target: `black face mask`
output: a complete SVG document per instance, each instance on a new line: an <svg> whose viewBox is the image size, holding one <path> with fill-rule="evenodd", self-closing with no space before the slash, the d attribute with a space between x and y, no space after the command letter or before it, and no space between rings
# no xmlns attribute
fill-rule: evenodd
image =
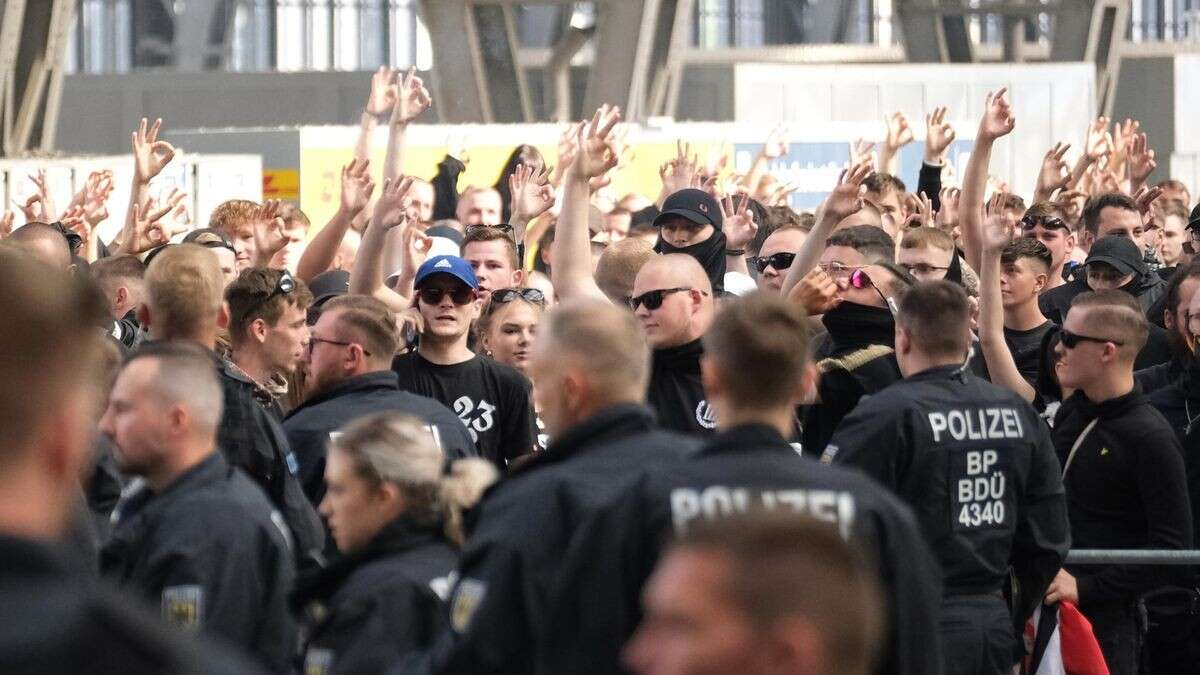
<svg viewBox="0 0 1200 675"><path fill-rule="evenodd" d="M715 298L723 292L723 283L726 270L725 252L726 248L726 236L720 229L714 228L714 234L705 241L685 247L675 247L669 243L660 235L654 249L657 253L664 254L682 253L691 256L697 260L704 269L712 284Z"/></svg>
<svg viewBox="0 0 1200 675"><path fill-rule="evenodd" d="M886 308L844 301L823 315L822 322L832 337L838 344L853 345L881 344L890 346L894 345L895 322L892 313Z"/></svg>

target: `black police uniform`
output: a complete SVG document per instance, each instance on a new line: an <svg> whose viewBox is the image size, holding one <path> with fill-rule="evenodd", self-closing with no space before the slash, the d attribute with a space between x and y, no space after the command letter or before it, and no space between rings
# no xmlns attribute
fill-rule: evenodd
<svg viewBox="0 0 1200 675"><path fill-rule="evenodd" d="M458 553L444 536L441 522L422 523L403 515L388 525L365 547L300 580L291 601L301 615L304 646L301 652L300 672L309 675L351 674L360 675L383 673L408 652L428 647L444 626L444 600L448 593Z"/></svg>
<svg viewBox="0 0 1200 675"><path fill-rule="evenodd" d="M715 431L716 423L704 391L700 371L700 359L703 354L702 340L698 339L680 346L657 349L652 352L651 371L647 400L648 405L654 410L662 428L683 433L710 434Z"/></svg>
<svg viewBox="0 0 1200 675"><path fill-rule="evenodd" d="M1055 418L1053 438L1060 461L1065 464L1078 443L1064 478L1073 545L1082 549L1189 549L1194 541L1184 462L1179 441L1167 423L1136 387L1127 394L1095 404L1080 391L1064 401ZM1178 581L1184 570L1142 565L1087 565L1067 568L1076 577L1080 609L1088 618L1112 673L1136 673L1140 657L1139 631L1134 602L1141 593Z"/></svg>
<svg viewBox="0 0 1200 675"><path fill-rule="evenodd" d="M938 568L908 508L878 485L859 474L800 457L778 431L766 425L747 425L725 430L713 437L694 457L664 471L648 471L583 524L567 557L559 584L558 603L549 623L555 630L547 673L619 673L621 648L629 640L640 619L640 592L657 562L666 532L684 532L691 524L754 508L793 510L836 525L844 537L864 546L868 559L877 563L888 607L888 638L877 673L941 673L942 660L937 628L941 587Z"/></svg>
<svg viewBox="0 0 1200 675"><path fill-rule="evenodd" d="M1013 618L1001 595L1011 565L1021 588L1014 621L1021 627L1060 568L1070 545L1064 490L1050 435L1032 407L1012 392L970 375L959 365L947 365L917 373L865 400L842 422L821 459L858 469L883 483L911 505L942 567L944 584L942 637L945 641L947 673L1009 674L1017 656Z"/></svg>
<svg viewBox="0 0 1200 675"><path fill-rule="evenodd" d="M560 564L578 537L578 524L645 468L671 464L696 447L690 438L655 429L652 414L642 406L625 404L600 411L586 421L552 440L548 448L515 468L511 474L488 491L474 513L474 528L462 553L457 582L449 599L450 630L445 631L428 653L407 660L403 673L504 673L559 672L542 668L547 651L558 646L550 639L551 604L563 598L555 582Z"/></svg>
<svg viewBox="0 0 1200 675"><path fill-rule="evenodd" d="M257 486L237 468L230 466L220 453L215 452L157 494L143 484L132 490L114 512L115 525L112 538L101 552L101 574L121 588L132 591L159 607L166 622L193 629L199 628L255 655L269 670L280 671L288 666L295 644L295 626L288 612L286 593L295 576L287 527Z"/></svg>
<svg viewBox="0 0 1200 675"><path fill-rule="evenodd" d="M432 434L449 460L478 455L475 444L457 416L436 400L400 390L397 374L389 369L351 377L311 396L285 418L283 428L299 465L299 476L305 493L313 505L318 505L325 494L324 473L326 452L331 433L355 419L376 412L393 411L411 414L430 425Z"/></svg>
<svg viewBox="0 0 1200 675"><path fill-rule="evenodd" d="M296 560L300 570L318 567L324 562L321 553L325 543L325 530L319 515L304 494L297 475L298 464L288 445L287 438L278 421L256 398L257 385L227 360L213 353L223 391L222 418L218 427L217 444L230 464L243 470L258 484L283 517L292 535Z"/></svg>
<svg viewBox="0 0 1200 675"><path fill-rule="evenodd" d="M87 673L91 675L158 675L166 672L193 675L237 675L263 672L258 666L216 644L198 640L184 640L123 597L96 582L57 546L0 534L0 615L7 619L0 623L0 673Z"/></svg>

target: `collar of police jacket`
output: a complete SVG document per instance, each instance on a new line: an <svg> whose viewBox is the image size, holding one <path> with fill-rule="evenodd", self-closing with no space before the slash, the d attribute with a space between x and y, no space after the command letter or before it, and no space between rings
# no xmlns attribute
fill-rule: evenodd
<svg viewBox="0 0 1200 675"><path fill-rule="evenodd" d="M510 476L529 471L549 463L559 461L597 446L636 434L654 430L657 426L652 412L645 405L628 403L615 405L597 412L591 417L553 439L545 450L536 454L529 460L510 472Z"/></svg>
<svg viewBox="0 0 1200 675"><path fill-rule="evenodd" d="M734 452L755 451L760 451L764 449L778 449L791 455L795 455L795 450L774 427L764 423L747 423L720 432L701 448L699 455L721 454Z"/></svg>
<svg viewBox="0 0 1200 675"><path fill-rule="evenodd" d="M296 583L296 588L290 599L294 609L298 611L314 600L327 599L333 595L353 572L371 562L444 539L443 524L440 520L431 522L419 522L406 515L402 515L383 527L370 542L361 549L350 554L338 557L325 568L316 569L301 576Z"/></svg>
<svg viewBox="0 0 1200 675"><path fill-rule="evenodd" d="M894 346L895 323L894 318L888 309L849 302L842 302L839 306L823 315L822 321L835 344L834 351L874 344Z"/></svg>

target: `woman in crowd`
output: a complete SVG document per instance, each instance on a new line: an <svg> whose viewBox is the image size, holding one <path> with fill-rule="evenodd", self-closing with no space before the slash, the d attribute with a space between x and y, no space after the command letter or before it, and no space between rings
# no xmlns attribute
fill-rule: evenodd
<svg viewBox="0 0 1200 675"><path fill-rule="evenodd" d="M446 466L444 456L424 424L405 414L386 412L363 417L349 424L331 443L326 466L327 493L319 507L342 556L323 570L299 581L292 601L304 624L301 673L380 673L411 651L424 648L441 628L441 605L450 590L449 575L456 565L458 548L463 541L462 516L496 477L495 469L485 460L463 459Z"/></svg>
<svg viewBox="0 0 1200 675"><path fill-rule="evenodd" d="M547 298L541 290L534 288L510 288L495 291L481 318L479 325L480 344L487 355L499 362L513 367L529 378L528 363L537 327L547 304ZM537 422L539 432L538 443L539 449L544 449L548 440L543 430L543 425L539 415Z"/></svg>

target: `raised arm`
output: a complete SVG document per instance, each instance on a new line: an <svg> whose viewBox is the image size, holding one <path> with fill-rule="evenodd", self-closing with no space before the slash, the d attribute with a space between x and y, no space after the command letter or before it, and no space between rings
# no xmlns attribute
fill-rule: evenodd
<svg viewBox="0 0 1200 675"><path fill-rule="evenodd" d="M613 128L620 118L620 110L606 105L597 110L590 123L578 129L572 161L564 167L564 184L563 207L559 217L553 249L552 283L561 300L582 297L607 299L594 280L591 268L591 251L588 224L588 210L590 194L589 180L602 175L617 164L617 158L608 143Z"/></svg>
<svg viewBox="0 0 1200 675"><path fill-rule="evenodd" d="M380 66L372 76L371 87L360 121L359 133L354 150L354 157L361 161L369 161L372 136L380 118L391 111L395 103L397 88L395 84L393 71L385 66Z"/></svg>
<svg viewBox="0 0 1200 675"><path fill-rule="evenodd" d="M132 133L131 138L134 161L134 171L125 224L123 230L118 236L114 254L133 252L123 247L125 243L137 239L136 226L135 209L142 209L149 201L148 189L152 179L159 175L176 154L176 149L169 142L157 140L162 126L162 119L156 119L153 125L148 125L147 118L141 118L138 130Z"/></svg>
<svg viewBox="0 0 1200 675"><path fill-rule="evenodd" d="M749 271L744 251L758 232L759 226L754 220L752 212L748 208L749 196L744 194L734 198L726 194L721 202L723 221L723 231L726 236L726 272L738 272L749 275Z"/></svg>
<svg viewBox="0 0 1200 675"><path fill-rule="evenodd" d="M902 147L914 141L914 134L902 112L896 112L891 115L885 116L884 121L886 133L884 142L880 150L879 163L879 171L895 175L897 171L897 157Z"/></svg>
<svg viewBox="0 0 1200 675"><path fill-rule="evenodd" d="M329 268L354 218L366 208L376 185L370 177L369 161L364 159L356 159L342 169L341 180L341 191L339 209L330 220L313 238L304 251L297 265L297 276L306 283Z"/></svg>
<svg viewBox="0 0 1200 675"><path fill-rule="evenodd" d="M963 182L959 216L961 242L968 264L974 269L978 269L980 261L981 221L991 153L995 140L1011 132L1016 124L1009 102L1004 98L1006 87L988 94L976 141L965 171Z"/></svg>
<svg viewBox="0 0 1200 675"><path fill-rule="evenodd" d="M1033 197L1034 203L1048 201L1057 190L1066 189L1071 181L1071 174L1067 167L1067 163L1063 158L1071 145L1059 142L1045 154L1039 173Z"/></svg>
<svg viewBox="0 0 1200 675"><path fill-rule="evenodd" d="M516 243L530 244L526 239L526 229L529 223L547 211L554 205L555 197L554 187L550 184L549 171L545 168L537 170L529 166L521 165L508 177L511 197L510 210L510 223Z"/></svg>
<svg viewBox="0 0 1200 675"><path fill-rule="evenodd" d="M825 242L841 220L859 211L863 207L864 181L874 172L870 161L864 161L841 172L837 185L829 194L818 211L816 223L798 252L789 269L781 291L786 297L793 287L810 271L816 266L825 247Z"/></svg>
<svg viewBox="0 0 1200 675"><path fill-rule="evenodd" d="M1010 231L1003 218L1004 193L997 192L989 202L981 233L982 250L979 272L979 340L990 378L993 383L1010 389L1029 402L1033 402L1037 392L1020 374L1004 336L1004 321L1001 291L1001 253L1010 241Z"/></svg>
<svg viewBox="0 0 1200 675"><path fill-rule="evenodd" d="M761 183L767 175L769 162L788 153L789 149L789 144L787 140L787 130L783 127L779 127L771 132L759 154L756 158L749 172L742 181L742 185L751 196L757 194Z"/></svg>
<svg viewBox="0 0 1200 675"><path fill-rule="evenodd" d="M432 99L421 78L417 76L415 66L396 84L395 100L389 122L388 142L385 158L384 175L385 179L397 180L403 175L403 158L406 145L406 132L409 124L432 105Z"/></svg>
<svg viewBox="0 0 1200 675"><path fill-rule="evenodd" d="M408 191L412 183L412 178L403 178L395 181L386 179L364 234L350 277L350 293L370 295L384 302L395 312L405 311L410 304L409 299L386 287L383 282L382 265L382 249L388 231L407 222L405 204Z"/></svg>

